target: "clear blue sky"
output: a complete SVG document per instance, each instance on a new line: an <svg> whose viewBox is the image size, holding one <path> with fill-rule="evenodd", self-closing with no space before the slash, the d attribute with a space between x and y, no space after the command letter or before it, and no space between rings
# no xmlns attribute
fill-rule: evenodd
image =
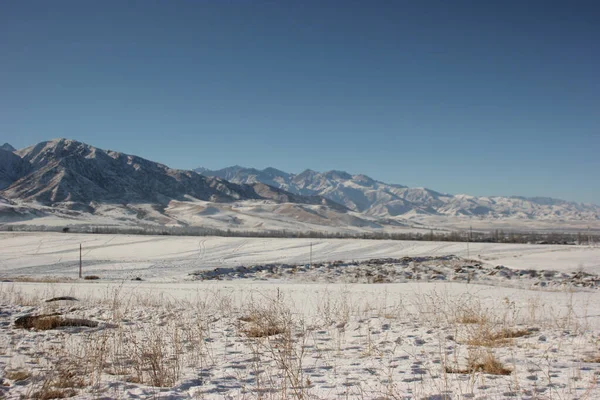
<svg viewBox="0 0 600 400"><path fill-rule="evenodd" d="M101 147L135 154L179 168L219 168L235 164L260 168L271 166L292 172L337 169L366 174L383 181L477 195L541 195L600 204L600 1L351 1L242 0L136 1L21 1L4 1L0 7L0 141L22 147L60 136L75 139Z"/></svg>

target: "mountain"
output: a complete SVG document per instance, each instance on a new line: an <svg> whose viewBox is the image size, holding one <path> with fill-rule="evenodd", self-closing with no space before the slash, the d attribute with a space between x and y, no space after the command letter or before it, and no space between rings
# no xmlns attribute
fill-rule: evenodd
<svg viewBox="0 0 600 400"><path fill-rule="evenodd" d="M217 177L207 177L192 171L179 170L132 155L97 148L84 143L66 139L55 139L13 152L0 150L0 196L3 200L2 208L5 215L10 210L14 215L15 207L34 207L37 213L51 213L89 219L90 215L108 217L121 221L137 220L165 224L213 223L222 228L233 220L242 229L246 220L251 220L252 227L256 225L255 211L278 213L297 223L309 219L315 223L331 224L349 211L346 207L317 195L305 196L293 193L258 182L247 184L236 184ZM357 217L355 224L360 225L370 224ZM177 213L183 210L187 213L184 219ZM284 208L276 207L287 204Z"/></svg>
<svg viewBox="0 0 600 400"><path fill-rule="evenodd" d="M267 168L263 170L259 170L252 168L245 168L237 165L232 167L227 168L216 171L212 171L204 168L200 168L193 170L196 172L206 176L217 177L225 180L232 181L243 182L249 184L260 182L271 186L286 190L285 182L288 180L291 175L285 172L272 168ZM297 191L293 193L302 194Z"/></svg>
<svg viewBox="0 0 600 400"><path fill-rule="evenodd" d="M103 202L126 203L145 202L162 204L171 199L182 199L187 195L201 200L220 201L236 200L243 198L261 198L249 187L241 186L213 178L207 178L192 172L171 169L166 166L138 157L117 152L103 150L75 141L63 139L57 139L19 150L15 154L28 164L31 172L21 177L4 190L5 197L51 205L62 203L88 204L92 202Z"/></svg>
<svg viewBox="0 0 600 400"><path fill-rule="evenodd" d="M0 149L0 190L4 189L15 181L29 172L30 168L29 164L20 157L11 151Z"/></svg>
<svg viewBox="0 0 600 400"><path fill-rule="evenodd" d="M0 150L9 151L7 152L12 152L16 151L16 149L8 143L4 143L1 147L0 145Z"/></svg>
<svg viewBox="0 0 600 400"><path fill-rule="evenodd" d="M74 140L56 139L13 151L0 149L0 223L25 223L37 225L139 225L197 226L227 230L284 230L295 231L360 232L365 230L390 231L405 229L428 231L433 228L462 229L470 227L487 230L496 228L524 230L586 229L591 223L595 229L600 226L600 207L547 198L501 197L481 197L447 194L424 188L410 188L402 185L385 183L360 174L355 175L342 171L318 172L309 169L295 175L271 167L261 170L237 166L216 171L201 168L196 172L176 169L133 155L98 148Z"/></svg>
<svg viewBox="0 0 600 400"><path fill-rule="evenodd" d="M269 200L307 204L321 204L343 209L338 205L319 196L304 197L292 194L276 188L269 187L262 183L237 184L218 178L204 176L191 171L172 169L164 165L135 156L108 150L104 150L76 141L64 139L58 139L37 144L13 153L2 152L2 160L6 159L6 171L7 181L13 180L3 193L6 197L52 205L59 203L80 203L84 204L93 202L134 203L147 203L166 204L172 200L184 201L190 198L214 202L228 202L240 200Z"/></svg>
<svg viewBox="0 0 600 400"><path fill-rule="evenodd" d="M356 212L379 218L399 218L416 220L431 217L464 217L493 220L504 219L520 219L561 221L568 220L577 221L600 220L600 207L589 204L583 204L548 198L536 197L532 198L495 196L491 197L480 197L465 195L451 195L424 188L410 188L402 185L390 184L375 180L365 175L352 175L343 171L335 171L319 172L308 169L298 174L291 174L272 168L261 170L236 166L214 171L203 169L197 171L207 176L218 176L239 184L261 182L280 188L289 192L304 195L319 195L341 204Z"/></svg>

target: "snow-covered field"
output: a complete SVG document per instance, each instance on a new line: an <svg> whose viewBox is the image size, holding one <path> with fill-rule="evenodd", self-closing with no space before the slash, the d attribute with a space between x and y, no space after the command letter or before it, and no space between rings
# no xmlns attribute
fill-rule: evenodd
<svg viewBox="0 0 600 400"><path fill-rule="evenodd" d="M82 245L84 275L97 275L105 279L127 279L139 277L145 280L160 281L179 281L187 279L189 273L204 269L271 263L306 264L311 260L312 245L312 262L364 260L377 258L454 255L483 261L491 266L502 265L510 268L545 269L559 269L564 272L581 270L592 273L600 273L600 248L573 246L442 242L335 239L300 239L146 236L124 235L84 235L53 233L5 233L0 233L0 277L77 277L79 265L79 246Z"/></svg>
<svg viewBox="0 0 600 400"><path fill-rule="evenodd" d="M67 395L82 399L94 398L337 399L460 399L465 398L600 399L600 295L596 281L600 269L600 249L574 246L480 244L352 240L266 239L49 234L45 233L0 233L0 372L0 398L50 398ZM37 328L20 328L20 316L49 314ZM77 281L80 242L82 246L84 275L98 275L99 281ZM73 326L43 330L59 323L77 325L82 319L97 327ZM401 283L369 283L385 272L386 279ZM193 280L214 275L223 280ZM64 295L75 299L46 302ZM532 289L533 280L548 282ZM578 285L583 279L591 285Z"/></svg>

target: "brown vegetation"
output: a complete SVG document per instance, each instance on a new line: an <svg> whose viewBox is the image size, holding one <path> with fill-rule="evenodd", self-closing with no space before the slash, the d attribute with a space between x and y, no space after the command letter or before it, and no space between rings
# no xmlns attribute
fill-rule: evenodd
<svg viewBox="0 0 600 400"><path fill-rule="evenodd" d="M22 370L14 370L12 371L7 371L5 372L5 376L6 378L15 382L22 381L28 379L31 375L28 371Z"/></svg>
<svg viewBox="0 0 600 400"><path fill-rule="evenodd" d="M50 314L48 315L26 316L18 318L15 322L16 327L25 329L46 330L55 329L61 327L98 327L98 322L85 319L64 318L56 314Z"/></svg>
<svg viewBox="0 0 600 400"><path fill-rule="evenodd" d="M447 373L458 374L471 374L480 372L485 374L496 375L510 375L513 371L507 368L490 352L486 352L482 353L477 353L468 358L467 367L462 369L458 368L446 367L445 369Z"/></svg>

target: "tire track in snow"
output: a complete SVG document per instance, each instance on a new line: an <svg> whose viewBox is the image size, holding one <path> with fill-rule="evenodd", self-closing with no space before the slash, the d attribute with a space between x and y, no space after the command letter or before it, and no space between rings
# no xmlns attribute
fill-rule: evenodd
<svg viewBox="0 0 600 400"><path fill-rule="evenodd" d="M39 243L36 249L34 254L36 255L40 253L39 252L43 244L43 239L40 239Z"/></svg>
<svg viewBox="0 0 600 400"><path fill-rule="evenodd" d="M205 242L206 244L206 239L204 239L199 241L199 247L200 251L199 258L203 262L206 256L206 247Z"/></svg>

